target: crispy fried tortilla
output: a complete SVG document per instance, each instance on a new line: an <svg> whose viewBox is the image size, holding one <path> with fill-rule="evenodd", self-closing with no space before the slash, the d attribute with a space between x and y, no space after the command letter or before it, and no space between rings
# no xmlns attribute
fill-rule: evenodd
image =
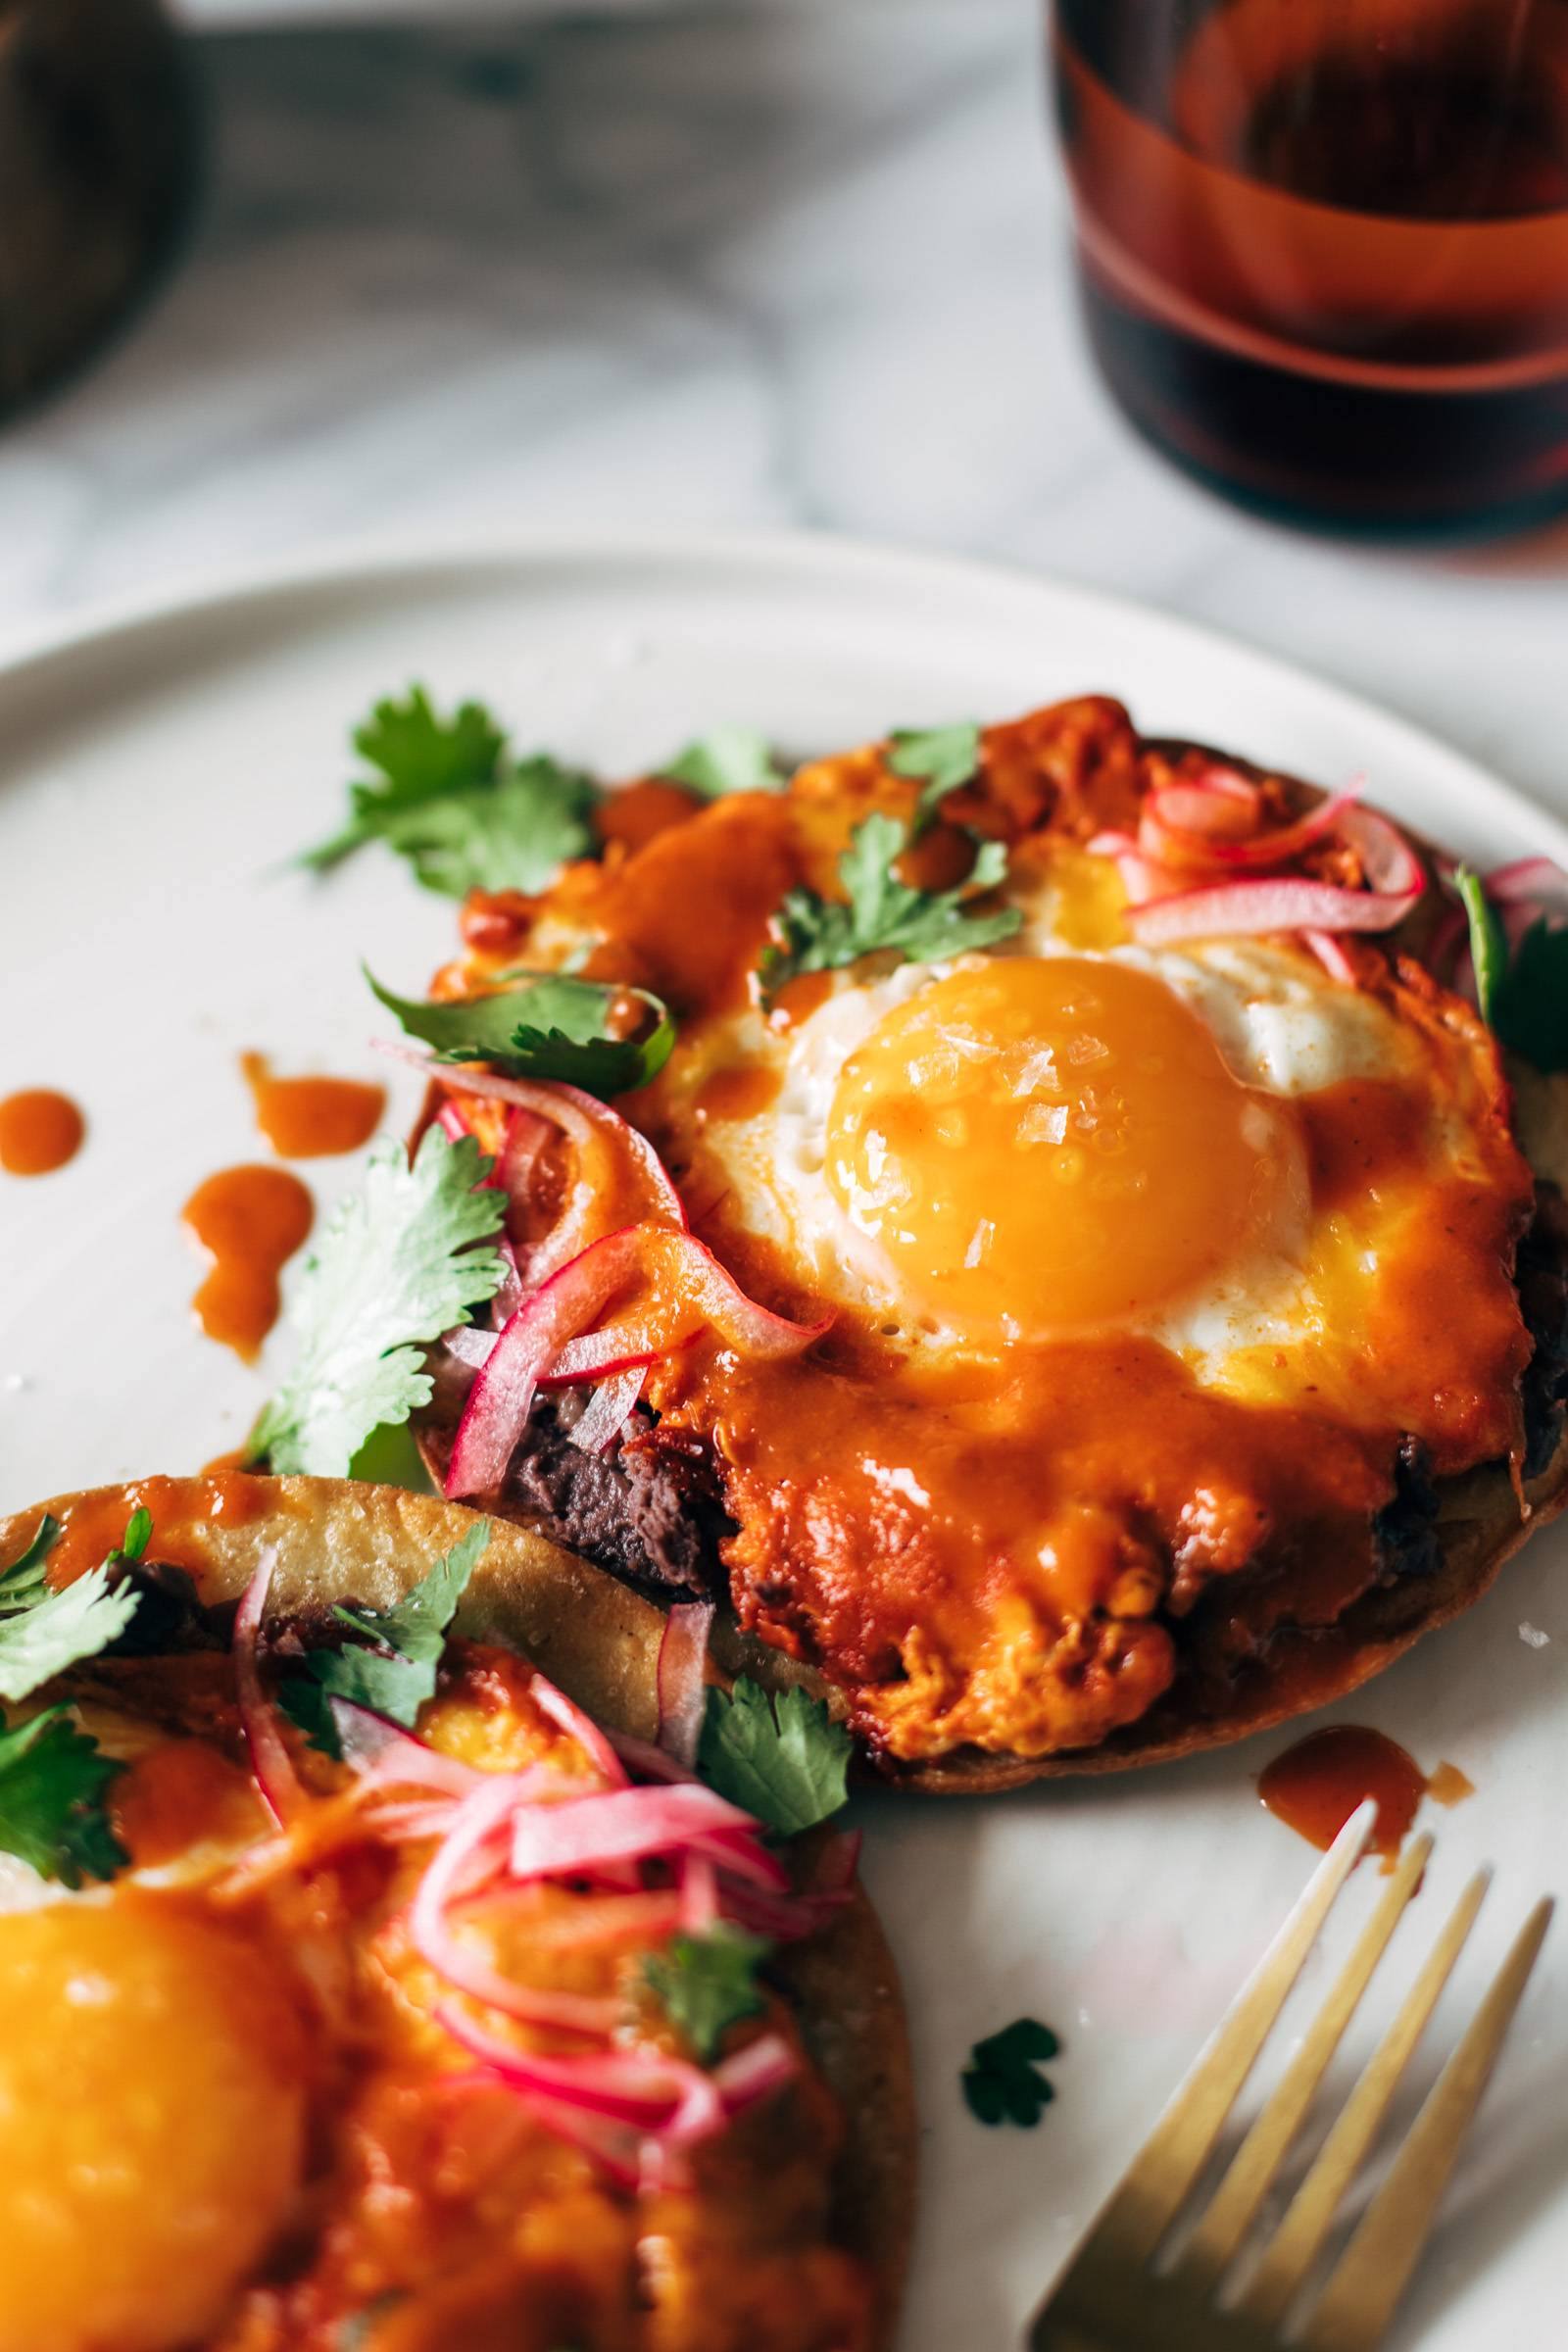
<svg viewBox="0 0 1568 2352"><path fill-rule="evenodd" d="M1344 1697L1483 1593L1510 1555L1568 1499L1568 1449L1559 1434L1545 1460L1539 1446L1526 1479L1500 1458L1437 1477L1422 1495L1414 1541L1387 1544L1377 1578L1351 1597L1315 1604L1308 1587L1324 1561L1308 1556L1298 1594L1297 1565L1251 1568L1232 1581L1238 1609L1173 1607L1168 1615L1179 1657L1174 1678L1134 1720L1120 1720L1093 1743L1073 1739L1039 1756L959 1743L939 1754L899 1758L872 1725L865 1749L869 1768L906 1788L944 1793L985 1792L1044 1778L1126 1770L1214 1748ZM1412 1023L1450 1034L1455 1061L1472 1067L1499 1134L1506 1135L1508 1104L1490 1041L1467 1010L1431 984L1423 963L1446 902L1430 887L1397 932L1386 939L1394 957L1373 986L1396 995ZM1564 1221L1551 1204L1568 1181L1568 1129L1563 1084L1516 1068L1514 1127L1540 1184L1544 1205L1529 1243L1547 1257L1549 1280L1561 1286L1568 1263ZM720 1622L714 1643L729 1665L767 1683L801 1681L846 1715L855 1709L844 1684L788 1654L812 1645L809 1629L797 1643L787 1595L776 1607L776 1646ZM659 1494L664 1518L654 1570L668 1585L699 1589L710 1573L712 1516L723 1500L694 1481L686 1510L690 1558L666 1531L683 1532L677 1483L687 1464L654 1454L678 1500ZM560 1521L563 1488L576 1495L582 1459L557 1440L561 1481L547 1449L532 1452L493 1506L535 1526ZM416 1429L430 1474L440 1483L447 1472L461 1393L447 1389L420 1418ZM1037 724L1069 771L1076 726L1093 733L1106 712L1088 702L1019 723L1020 739ZM1169 740L1141 747L1175 769L1192 755L1262 784L1265 772L1204 747ZM1281 813L1302 817L1326 797L1316 788L1267 772ZM995 751L989 781L971 786L977 816L1005 809L1006 778ZM844 793L865 791L865 754L845 762ZM1141 1432L1136 1396L1127 1404L1126 1454L1136 1458ZM576 1540L592 1547L601 1531L593 1511L579 1508ZM781 1540L768 1563L786 1589L793 1554ZM1136 821L1129 768L1115 788L1125 799L1119 824ZM1024 743L1021 772L1038 784L1039 746ZM831 762L820 763L811 788L819 800L829 796ZM1113 753L1127 765L1129 740L1108 727ZM1557 1426L1547 1409L1531 1441ZM627 1571L648 1576L646 1556ZM766 1582L753 1564L754 1591ZM767 1507L752 1494L754 1517ZM852 1571L834 1563L841 1585Z"/></svg>
<svg viewBox="0 0 1568 2352"><path fill-rule="evenodd" d="M401 1491L344 1482L229 1473L190 1479L156 1478L55 1499L43 1506L64 1523L49 1570L57 1585L96 1564L141 1505L153 1515L147 1560L187 1572L204 1611L236 1602L262 1561L274 1559L267 1619L319 1620L339 1601L389 1607L474 1525L474 1513ZM839 2103L847 2130L833 2194L835 2240L862 2259L878 2283L877 2342L891 2345L912 2222L916 2127L905 2022L894 1964L869 1904L858 1887L848 1905L804 1942L783 1947L778 1966L805 2039ZM521 1653L605 1727L651 1740L657 1729L656 1667L664 1619L652 1603L527 1530L496 1521L452 1631ZM153 1686L161 1659L112 1659L97 1677L121 1676L125 1705L134 1712L140 1676ZM39 1507L0 1520L0 1561L16 1557L39 1522ZM91 1700L96 1670L88 1665L65 1686Z"/></svg>

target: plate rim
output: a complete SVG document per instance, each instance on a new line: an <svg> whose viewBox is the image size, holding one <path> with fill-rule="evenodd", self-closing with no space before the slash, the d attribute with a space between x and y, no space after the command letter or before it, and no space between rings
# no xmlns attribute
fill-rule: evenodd
<svg viewBox="0 0 1568 2352"><path fill-rule="evenodd" d="M1217 653L1248 665L1259 682L1287 694L1307 690L1349 728L1368 719L1399 741L1407 759L1443 769L1445 786L1466 796L1480 820L1491 814L1541 835L1561 863L1568 865L1568 822L1472 755L1378 700L1239 635L1133 596L1020 564L902 542L829 532L738 528L696 531L591 528L489 532L472 529L334 535L223 564L180 568L150 588L95 598L0 642L0 756L4 751L5 695L50 665L257 600L271 604L311 591L380 585L395 578L508 565L665 564L678 568L728 564L766 573L814 564L845 575L911 576L937 590L1067 602L1104 621L1201 656Z"/></svg>

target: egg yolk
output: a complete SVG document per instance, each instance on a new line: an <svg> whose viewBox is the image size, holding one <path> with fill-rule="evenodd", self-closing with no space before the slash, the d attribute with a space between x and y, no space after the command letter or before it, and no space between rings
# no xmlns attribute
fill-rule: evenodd
<svg viewBox="0 0 1568 2352"><path fill-rule="evenodd" d="M881 1245L901 1295L966 1332L1029 1338L1118 1324L1184 1295L1274 1222L1292 1165L1285 1111L1235 1079L1205 1025L1163 981L1125 963L1066 957L1004 959L934 982L885 1018L843 1068L831 1112L826 1168L833 1191L855 1225Z"/></svg>
<svg viewBox="0 0 1568 2352"><path fill-rule="evenodd" d="M167 2352L205 2339L284 2221L303 2164L305 2121L301 2026L263 1953L172 1898L130 1892L105 1902L74 1899L0 1920L0 2352Z"/></svg>

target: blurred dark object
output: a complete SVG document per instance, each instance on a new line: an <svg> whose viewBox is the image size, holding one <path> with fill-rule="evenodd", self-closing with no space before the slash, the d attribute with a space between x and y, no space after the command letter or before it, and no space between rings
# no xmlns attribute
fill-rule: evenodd
<svg viewBox="0 0 1568 2352"><path fill-rule="evenodd" d="M1084 299L1093 351L1131 420L1170 455L1228 493L1276 511L1348 529L1499 529L1568 503L1568 0L1055 0L1054 60L1059 114L1077 210Z"/></svg>
<svg viewBox="0 0 1568 2352"><path fill-rule="evenodd" d="M8 415L71 368L129 307L168 253L184 216L194 164L193 107L181 47L158 0L0 0L0 416Z"/></svg>

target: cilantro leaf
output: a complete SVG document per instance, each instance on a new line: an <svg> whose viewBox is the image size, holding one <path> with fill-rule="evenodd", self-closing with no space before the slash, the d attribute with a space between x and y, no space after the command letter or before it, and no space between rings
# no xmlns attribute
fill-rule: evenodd
<svg viewBox="0 0 1568 2352"><path fill-rule="evenodd" d="M1507 969L1508 945L1501 921L1487 897L1480 875L1462 866L1456 869L1452 880L1465 909L1479 1006L1484 1020L1493 1023L1496 993Z"/></svg>
<svg viewBox="0 0 1568 2352"><path fill-rule="evenodd" d="M927 730L899 730L892 734L886 764L898 776L924 781L916 807L915 830L918 834L933 817L943 798L970 781L978 770L981 753L981 728L973 722L962 722Z"/></svg>
<svg viewBox="0 0 1568 2352"><path fill-rule="evenodd" d="M715 1686L709 1690L699 1746L699 1770L711 1787L782 1836L795 1835L833 1815L845 1802L852 1739L843 1726L832 1721L824 1702L812 1699L801 1686L790 1686L773 1698L749 1678L740 1677L728 1696Z"/></svg>
<svg viewBox="0 0 1568 2352"><path fill-rule="evenodd" d="M448 1630L491 1532L488 1521L478 1521L394 1607L384 1612L338 1603L333 1614L346 1630L370 1647L349 1646L309 1652L303 1673L284 1682L279 1690L279 1702L317 1747L335 1758L342 1752L329 1702L334 1697L348 1700L411 1729L423 1702L433 1695Z"/></svg>
<svg viewBox="0 0 1568 2352"><path fill-rule="evenodd" d="M503 772L492 785L455 793L387 817L382 834L392 848L409 860L417 878L427 889L460 899L471 890L535 892L545 888L564 864L590 852L594 844L589 814L599 796L592 780L542 754Z"/></svg>
<svg viewBox="0 0 1568 2352"><path fill-rule="evenodd" d="M423 688L415 685L404 701L383 700L354 734L354 746L377 776L350 784L350 821L337 834L304 854L299 862L319 872L379 838L410 862L418 880L432 890L461 898L471 888L538 890L546 885L563 862L592 848L589 812L598 796L592 780L541 754L519 762L508 758L506 735L484 706L466 701L449 719L436 713Z"/></svg>
<svg viewBox="0 0 1568 2352"><path fill-rule="evenodd" d="M110 1554L110 1563L122 1561L138 1562L144 1555L153 1531L152 1515L145 1505L140 1505L131 1514L121 1544Z"/></svg>
<svg viewBox="0 0 1568 2352"><path fill-rule="evenodd" d="M769 1942L721 1922L705 1935L677 1936L663 1951L646 1957L642 1974L673 2025L684 2034L701 2064L710 2065L717 2055L728 2027L763 2011L765 2000L757 1973L773 1948Z"/></svg>
<svg viewBox="0 0 1568 2352"><path fill-rule="evenodd" d="M1030 2017L1021 2017L995 2034L973 2044L969 2064L960 2077L965 2101L978 2120L989 2127L1007 2121L1027 2130L1036 2126L1044 2109L1054 2096L1054 2086L1038 2070L1038 2065L1057 2056L1061 2044L1051 2030Z"/></svg>
<svg viewBox="0 0 1568 2352"><path fill-rule="evenodd" d="M364 1440L382 1425L403 1423L432 1394L423 1349L445 1331L469 1321L472 1309L495 1294L505 1267L497 1251L479 1246L497 1234L505 1200L495 1188L476 1189L489 1166L471 1136L453 1142L434 1124L423 1135L411 1166L401 1145L391 1138L369 1155L363 1191L341 1200L306 1266L290 1314L300 1342L296 1364L252 1430L249 1451L275 1471L343 1476Z"/></svg>
<svg viewBox="0 0 1568 2352"><path fill-rule="evenodd" d="M408 1032L436 1048L438 1059L452 1062L482 1061L528 1077L567 1081L604 1098L647 1084L662 1068L675 1042L675 1029L663 1002L648 992L553 973L515 975L520 985L490 996L434 1004L401 998L385 988L367 970L366 977L373 993ZM629 996L653 1012L655 1027L639 1039L612 1036L608 1024L612 1007Z"/></svg>
<svg viewBox="0 0 1568 2352"><path fill-rule="evenodd" d="M369 717L353 732L353 745L368 765L378 771L378 779L350 784L351 821L338 833L302 856L301 862L318 871L340 860L366 842L380 836L395 817L449 794L492 783L507 738L483 706L465 702L450 720L438 717L423 687L415 685L403 702L390 698L375 704Z"/></svg>
<svg viewBox="0 0 1568 2352"><path fill-rule="evenodd" d="M849 903L827 901L805 888L789 891L775 918L782 942L765 954L760 973L767 996L798 974L844 967L874 952L885 949L911 962L929 962L992 945L1015 933L1022 920L1021 909L1008 906L986 915L968 912L965 895L993 888L1004 878L1007 860L1004 845L990 840L981 845L966 884L934 894L906 885L895 875L894 861L908 842L906 826L878 811L858 826L838 867Z"/></svg>
<svg viewBox="0 0 1568 2352"><path fill-rule="evenodd" d="M139 1604L139 1594L128 1586L110 1587L110 1569L115 1560L129 1553L112 1553L108 1561L56 1591L46 1584L45 1562L59 1532L59 1523L45 1514L31 1542L17 1561L0 1575L0 1699L20 1700L72 1665L98 1654L127 1627ZM126 1539L139 1532L134 1518Z"/></svg>
<svg viewBox="0 0 1568 2352"><path fill-rule="evenodd" d="M43 1597L48 1593L47 1561L62 1531L62 1523L46 1510L41 1516L32 1538L18 1558L0 1574L0 1617Z"/></svg>
<svg viewBox="0 0 1568 2352"><path fill-rule="evenodd" d="M716 728L687 746L659 771L664 778L681 783L710 799L738 792L774 792L788 780L775 761L768 740L760 730L734 725Z"/></svg>
<svg viewBox="0 0 1568 2352"><path fill-rule="evenodd" d="M1550 926L1544 915L1531 924L1517 944L1512 963L1497 993L1494 1026L1503 1043L1543 1072L1568 1070L1568 926Z"/></svg>
<svg viewBox="0 0 1568 2352"><path fill-rule="evenodd" d="M1501 1044L1546 1073L1568 1069L1568 925L1551 926L1544 915L1528 926L1511 955L1504 927L1477 873L1460 866L1452 878L1468 918L1470 946L1480 1010Z"/></svg>
<svg viewBox="0 0 1568 2352"><path fill-rule="evenodd" d="M105 1791L124 1765L102 1754L95 1740L74 1727L65 1706L56 1706L11 1729L0 1711L0 1849L18 1855L43 1876L77 1889L86 1878L108 1880L130 1859L111 1830L104 1804Z"/></svg>

